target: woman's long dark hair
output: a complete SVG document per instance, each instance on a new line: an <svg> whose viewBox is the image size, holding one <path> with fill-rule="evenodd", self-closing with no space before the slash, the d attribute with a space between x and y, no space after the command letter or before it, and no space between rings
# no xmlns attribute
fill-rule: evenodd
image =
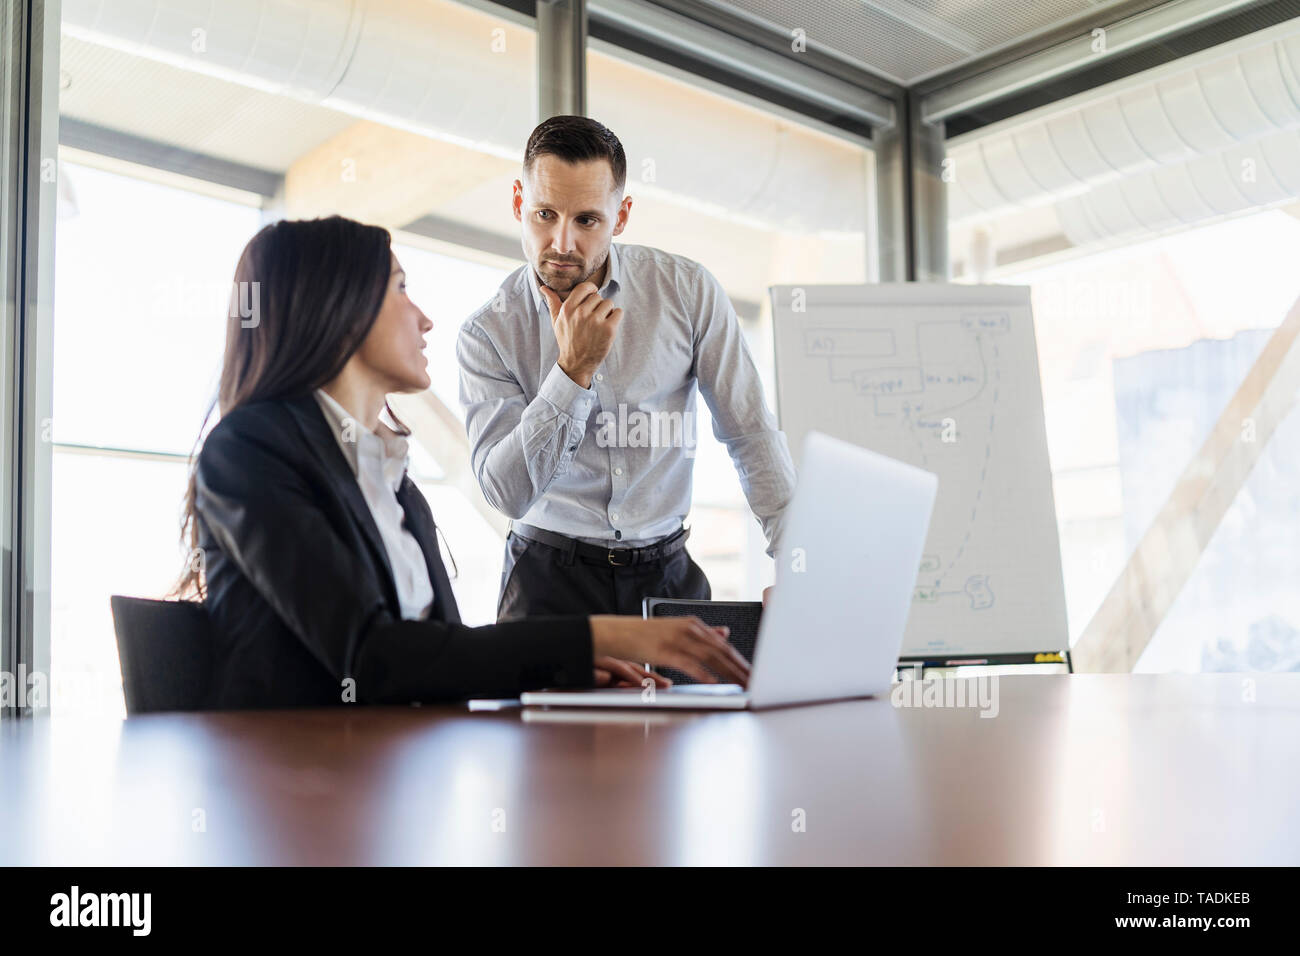
<svg viewBox="0 0 1300 956"><path fill-rule="evenodd" d="M335 378L371 330L381 308L391 275L391 236L386 229L334 216L322 219L275 222L259 231L246 246L236 268L228 318L226 344L217 398L213 404L223 416L241 406L255 402L302 397ZM203 428L190 460L190 471L181 524L182 541L189 547L189 558L173 593L178 597L204 597L205 585L195 509L196 483L195 471ZM202 424L205 429L214 408L210 406Z"/></svg>

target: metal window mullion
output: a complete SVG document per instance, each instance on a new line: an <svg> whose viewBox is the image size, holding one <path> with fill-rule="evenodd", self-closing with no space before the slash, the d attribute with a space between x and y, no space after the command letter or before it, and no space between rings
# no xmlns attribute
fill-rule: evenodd
<svg viewBox="0 0 1300 956"><path fill-rule="evenodd" d="M876 153L876 226L879 246L878 271L880 282L925 281L948 282L950 268L947 235L947 184L943 178L945 140L943 124L926 123L921 117L919 100L910 94L902 94L894 106L898 121L890 128L878 130L874 138Z"/></svg>
<svg viewBox="0 0 1300 956"><path fill-rule="evenodd" d="M3 106L11 124L6 131L9 147L3 156L5 183L12 200L5 205L5 277L5 335L3 412L5 440L2 607L0 665L18 683L37 671L46 674L45 689L49 690L50 580L50 507L52 450L50 442L54 223L57 207L57 151L60 0L32 0L8 5ZM31 713L31 700L25 708L7 707L7 715Z"/></svg>
<svg viewBox="0 0 1300 956"><path fill-rule="evenodd" d="M557 115L587 115L586 67L587 15L586 0L537 0L536 12L538 80L538 121Z"/></svg>
<svg viewBox="0 0 1300 956"><path fill-rule="evenodd" d="M846 70L852 80L811 65L803 56L788 56L767 47L779 38L770 32L748 28L730 17L727 30L684 16L667 7L638 0L591 0L591 19L600 25L611 27L712 66L732 78L738 87L778 89L787 98L834 111L869 130L894 123L893 99L903 88L863 69ZM782 46L791 42L790 37L780 36ZM819 59L808 53L808 61Z"/></svg>

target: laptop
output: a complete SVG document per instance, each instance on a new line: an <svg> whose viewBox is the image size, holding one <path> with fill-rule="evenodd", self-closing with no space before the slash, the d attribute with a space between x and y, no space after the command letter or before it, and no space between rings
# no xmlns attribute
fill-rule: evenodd
<svg viewBox="0 0 1300 956"><path fill-rule="evenodd" d="M761 620L748 689L732 684L691 684L662 689L648 687L529 691L519 698L524 707L557 707L739 710L878 695L889 690L900 651L937 490L936 475L815 431L805 439L796 491L788 511L777 561L776 585Z"/></svg>

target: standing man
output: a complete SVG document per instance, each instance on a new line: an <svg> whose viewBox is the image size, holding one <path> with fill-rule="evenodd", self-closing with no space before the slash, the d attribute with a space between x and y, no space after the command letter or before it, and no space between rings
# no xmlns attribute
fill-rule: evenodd
<svg viewBox="0 0 1300 956"><path fill-rule="evenodd" d="M460 389L475 474L488 502L511 518L497 620L536 615L583 613L641 614L643 596L709 599L709 581L685 551L694 459L696 385L712 412L715 434L727 447L750 505L774 554L795 475L785 438L764 402L761 384L731 304L718 281L700 263L648 247L611 243L626 227L633 199L624 195L627 162L619 139L602 124L581 116L556 116L541 123L530 136L512 198L527 263L507 277L493 299L464 321L459 336Z"/></svg>

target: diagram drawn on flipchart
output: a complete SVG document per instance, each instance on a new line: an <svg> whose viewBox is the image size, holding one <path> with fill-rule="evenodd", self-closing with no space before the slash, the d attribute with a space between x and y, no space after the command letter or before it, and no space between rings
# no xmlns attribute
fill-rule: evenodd
<svg viewBox="0 0 1300 956"><path fill-rule="evenodd" d="M1064 599L1047 461L1032 323L1026 295L1001 304L979 289L986 302L965 302L949 293L938 301L860 304L818 301L812 288L804 313L780 309L780 289L774 289L782 424L794 448L810 428L822 430L939 474L940 488L916 585L904 653L969 650L988 654L1064 647ZM1050 532L1032 542L1034 528L1045 520ZM847 287L832 287L841 300Z"/></svg>
<svg viewBox="0 0 1300 956"><path fill-rule="evenodd" d="M900 350L894 330L814 328L804 331L805 355L826 360L828 382L847 381L876 418L895 419L900 432L916 447L915 462L928 471L946 471L939 458L955 452L960 439L974 439L982 449L980 476L974 486L963 489L958 513L969 511L970 518L962 524L939 524L927 543L915 596L920 601L965 600L972 611L991 608L997 600L985 573L963 562L984 494L1000 396L1001 358L997 338L1010 327L1008 312L964 313L959 319L916 322L912 348ZM875 339L876 350L859 350L857 345L865 339Z"/></svg>

